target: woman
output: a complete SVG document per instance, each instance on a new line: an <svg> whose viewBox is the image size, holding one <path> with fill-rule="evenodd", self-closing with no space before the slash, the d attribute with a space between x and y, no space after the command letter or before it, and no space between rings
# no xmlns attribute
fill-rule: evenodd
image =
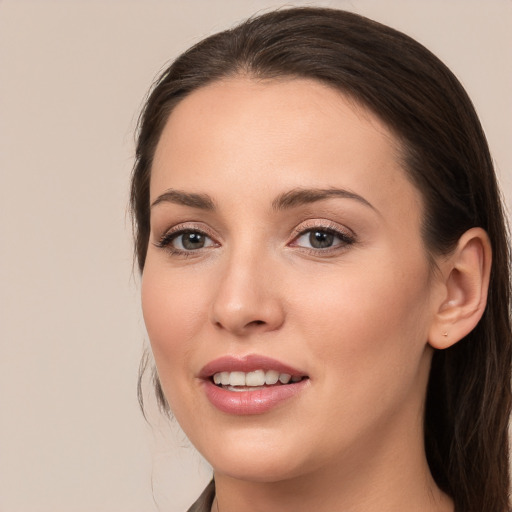
<svg viewBox="0 0 512 512"><path fill-rule="evenodd" d="M425 48L401 33L354 14L330 9L300 8L268 13L204 40L177 59L161 76L149 97L141 117L131 195L144 316L156 364L156 393L164 410L170 408L187 435L214 468L214 479L190 511L313 510L508 511L508 422L510 407L510 284L506 228L489 151L471 102L451 72Z"/></svg>

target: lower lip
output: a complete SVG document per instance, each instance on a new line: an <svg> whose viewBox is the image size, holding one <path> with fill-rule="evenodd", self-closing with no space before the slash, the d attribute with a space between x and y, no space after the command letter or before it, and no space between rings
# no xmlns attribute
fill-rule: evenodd
<svg viewBox="0 0 512 512"><path fill-rule="evenodd" d="M308 382L308 378L293 384L271 386L252 391L230 391L216 385L209 380L203 381L206 395L210 402L219 410L226 413L236 415L252 415L264 413L292 398L304 390Z"/></svg>

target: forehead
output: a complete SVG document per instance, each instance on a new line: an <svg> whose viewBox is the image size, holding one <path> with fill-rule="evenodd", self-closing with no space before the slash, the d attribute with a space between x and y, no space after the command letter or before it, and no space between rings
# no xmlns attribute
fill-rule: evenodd
<svg viewBox="0 0 512 512"><path fill-rule="evenodd" d="M300 79L261 80L240 77L216 82L195 91L178 104L168 120L156 150L151 181L151 194L153 198L167 188L190 189L215 195L238 185L241 194L249 189L252 193L263 189L276 194L293 187L342 187L373 199L379 204L392 203L400 196L410 200L418 207L419 195L407 178L400 164L400 146L393 134L377 116L338 90L314 80ZM404 208L411 208L411 201L404 201Z"/></svg>

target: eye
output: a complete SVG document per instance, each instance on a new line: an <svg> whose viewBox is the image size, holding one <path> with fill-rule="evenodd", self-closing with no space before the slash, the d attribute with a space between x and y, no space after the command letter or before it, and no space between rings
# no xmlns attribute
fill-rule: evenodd
<svg viewBox="0 0 512 512"><path fill-rule="evenodd" d="M332 228L320 227L303 230L294 240L291 245L297 247L315 250L325 250L339 248L352 244L355 241L353 236Z"/></svg>
<svg viewBox="0 0 512 512"><path fill-rule="evenodd" d="M182 250L188 250L186 251L201 249L209 246L214 245L212 240L208 236L201 232L197 231L186 231L178 234L174 234L173 238L171 242L173 246L177 249Z"/></svg>
<svg viewBox="0 0 512 512"><path fill-rule="evenodd" d="M335 241L335 236L333 233L319 230L312 230L300 236L297 240L297 245L301 245L308 244L313 248L318 249L322 249L327 248L332 246Z"/></svg>
<svg viewBox="0 0 512 512"><path fill-rule="evenodd" d="M205 233L196 229L183 229L166 233L157 244L158 247L169 249L171 252L184 253L202 249L218 245Z"/></svg>

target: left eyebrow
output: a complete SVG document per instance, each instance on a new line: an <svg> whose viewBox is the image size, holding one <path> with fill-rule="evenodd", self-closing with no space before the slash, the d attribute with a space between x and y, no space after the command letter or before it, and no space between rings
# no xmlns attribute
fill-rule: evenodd
<svg viewBox="0 0 512 512"><path fill-rule="evenodd" d="M328 199L333 198L339 198L355 200L377 212L377 209L369 202L366 199L359 195L344 189L333 188L323 189L312 189L296 188L282 194L277 197L272 203L272 208L277 211L288 209Z"/></svg>
<svg viewBox="0 0 512 512"><path fill-rule="evenodd" d="M215 205L211 197L205 194L190 193L174 189L169 189L155 199L151 205L151 208L163 202L168 202L199 209L206 210L215 210Z"/></svg>

